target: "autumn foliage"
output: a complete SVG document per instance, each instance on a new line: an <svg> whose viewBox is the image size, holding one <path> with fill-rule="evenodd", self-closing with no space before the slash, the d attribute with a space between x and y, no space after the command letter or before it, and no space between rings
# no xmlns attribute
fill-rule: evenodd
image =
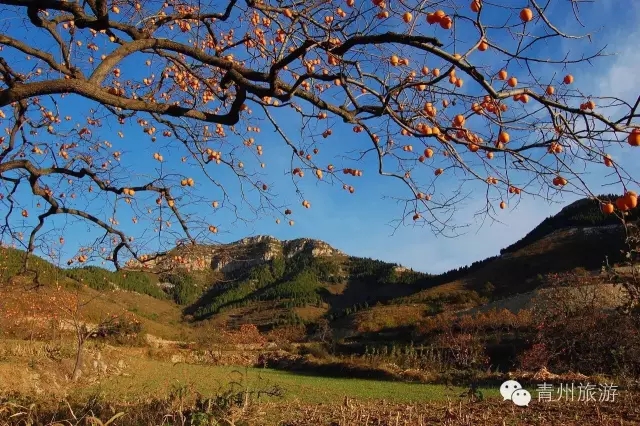
<svg viewBox="0 0 640 426"><path fill-rule="evenodd" d="M138 335L142 330L141 321L128 311L105 313L90 312L87 306L92 299L85 294L60 286L48 286L37 289L31 289L18 285L5 285L0 292L0 329L5 337L47 340L75 333L75 327L82 324L88 324L88 337L113 338L117 341Z"/></svg>
<svg viewBox="0 0 640 426"><path fill-rule="evenodd" d="M214 2L206 5L195 1L154 3L132 0L89 0L85 2L0 0L4 20L0 35L0 125L7 131L0 139L0 196L6 221L2 228L2 241L34 251L64 245L64 221L51 219L63 214L101 230L106 237L86 242L66 263L113 262L117 267L130 258L145 263L180 241L208 240L231 225L218 222L216 213L220 208L245 221L269 214L294 226L294 214L314 205L313 197L298 188L302 178L330 183L356 197L359 182L371 172L393 178L399 184L393 196L405 204L404 217L442 234L458 227L453 215L467 195L485 198L484 215L502 215L522 197L551 198L566 191L591 195L590 185L581 175L586 165L600 176L613 176L622 197L602 205L603 213L621 215L637 206L635 179L615 158L620 148L640 146L640 130L634 122L637 106L594 92L580 81L581 65L598 61L604 52L593 47L591 34L568 34L560 27L566 19L580 20L563 3L542 9L534 3L504 4L479 0L443 3L413 2L392 5L384 1L301 2L293 4L263 0ZM290 155L291 189L272 185L265 156L279 140ZM140 173L137 165L143 154L150 166ZM298 133L282 122L300 123Z"/></svg>

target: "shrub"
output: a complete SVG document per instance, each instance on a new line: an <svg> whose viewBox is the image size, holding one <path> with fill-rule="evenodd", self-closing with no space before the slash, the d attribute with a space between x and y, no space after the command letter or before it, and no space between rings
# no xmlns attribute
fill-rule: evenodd
<svg viewBox="0 0 640 426"><path fill-rule="evenodd" d="M274 328L267 333L266 338L271 342L275 342L279 346L286 350L291 351L292 346L290 346L290 342L301 342L305 340L307 336L307 331L305 325L288 325Z"/></svg>
<svg viewBox="0 0 640 426"><path fill-rule="evenodd" d="M492 297L494 292L496 288L495 287L491 282L487 281L483 286L482 288L481 295L490 298Z"/></svg>
<svg viewBox="0 0 640 426"><path fill-rule="evenodd" d="M101 322L97 330L91 336L109 340L118 344L130 344L141 336L143 329L141 322L131 314L126 314L119 316L114 316L109 320Z"/></svg>
<svg viewBox="0 0 640 426"><path fill-rule="evenodd" d="M103 291L116 288L148 295L160 299L165 299L166 295L151 279L146 273L138 271L112 272L105 269L94 266L86 266L82 267L69 269L65 271L66 275L70 278L80 282L96 290Z"/></svg>
<svg viewBox="0 0 640 426"><path fill-rule="evenodd" d="M223 330L221 333L225 342L231 344L253 344L264 345L267 341L266 337L260 333L257 327L253 324L242 324L238 330L230 331Z"/></svg>
<svg viewBox="0 0 640 426"><path fill-rule="evenodd" d="M543 343L535 343L528 349L523 352L519 358L520 367L527 371L535 371L548 366L551 358L551 354L547 346Z"/></svg>
<svg viewBox="0 0 640 426"><path fill-rule="evenodd" d="M318 359L322 360L326 360L332 358L327 348L324 344L310 344L299 347L299 355L310 355Z"/></svg>
<svg viewBox="0 0 640 426"><path fill-rule="evenodd" d="M640 373L640 318L614 312L606 312L590 310L582 310L564 318L548 318L539 324L533 346L519 358L522 368L535 366L536 361L540 366L546 360L546 366L552 371L561 373L575 370L584 374L606 374L637 377ZM548 354L543 353L544 348Z"/></svg>
<svg viewBox="0 0 640 426"><path fill-rule="evenodd" d="M561 372L578 371L584 374L595 374L600 373L625 376L640 374L640 319L639 315L601 309L606 292L591 284L598 283L582 271L575 271L567 274L553 274L548 277L548 284L554 288L543 294L536 300L532 315L535 331L532 347L519 358L522 368L546 361L546 367L553 371ZM541 352L544 347L548 355Z"/></svg>
<svg viewBox="0 0 640 426"><path fill-rule="evenodd" d="M175 273L162 278L173 285L169 292L170 295L175 302L180 305L189 305L195 302L201 294L201 290L191 275L180 273Z"/></svg>
<svg viewBox="0 0 640 426"><path fill-rule="evenodd" d="M456 334L450 333L439 336L435 343L444 351L445 356L445 360L449 362L451 366L457 369L478 369L486 367L489 359L485 352L485 346L481 339L474 335L469 333L458 333Z"/></svg>

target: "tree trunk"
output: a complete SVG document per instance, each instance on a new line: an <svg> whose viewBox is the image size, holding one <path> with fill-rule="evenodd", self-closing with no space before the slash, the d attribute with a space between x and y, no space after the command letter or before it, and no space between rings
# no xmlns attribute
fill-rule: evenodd
<svg viewBox="0 0 640 426"><path fill-rule="evenodd" d="M81 369L83 364L83 351L85 338L79 337L78 340L78 345L76 355L76 359L74 369L72 375L72 381L76 381L80 377L82 373Z"/></svg>

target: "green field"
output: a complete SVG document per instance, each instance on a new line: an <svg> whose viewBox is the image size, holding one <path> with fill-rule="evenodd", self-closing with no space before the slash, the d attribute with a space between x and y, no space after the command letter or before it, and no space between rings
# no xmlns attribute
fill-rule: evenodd
<svg viewBox="0 0 640 426"><path fill-rule="evenodd" d="M284 400L295 400L305 403L331 403L340 402L346 397L367 400L386 400L390 402L407 403L426 401L441 401L449 398L455 400L466 389L438 385L359 379L320 377L268 369L181 364L153 361L142 361L143 365L130 369L130 376L114 376L106 378L98 384L80 390L82 395L103 394L115 399L129 401L166 396L180 388L187 387L204 395L214 395L229 389L235 383L251 391L266 390L278 385L283 391ZM482 389L483 397L494 397L498 395L497 389Z"/></svg>

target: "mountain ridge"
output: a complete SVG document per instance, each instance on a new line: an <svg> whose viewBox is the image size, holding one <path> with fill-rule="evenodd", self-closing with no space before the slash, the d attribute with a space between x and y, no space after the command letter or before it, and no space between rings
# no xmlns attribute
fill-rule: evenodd
<svg viewBox="0 0 640 426"><path fill-rule="evenodd" d="M612 262L620 261L624 238L624 230L615 217L603 215L596 200L582 199L570 204L542 222L520 240L502 250L500 254L436 275L414 271L394 263L349 255L321 240L306 238L281 240L269 235L256 235L225 244L207 245L180 245L146 266L131 264L124 271L112 272L92 266L65 270L66 276L100 290L116 288L141 292L157 298L167 297L181 305L187 321L209 320L229 326L257 322L268 329L285 324L314 323L321 318L336 321L357 311L378 304L403 305L415 303L432 303L434 292L448 294L442 303L482 305L492 298L530 292L539 285L539 276L575 268L599 269L607 258Z"/></svg>
<svg viewBox="0 0 640 426"><path fill-rule="evenodd" d="M210 267L215 271L232 272L243 267L252 267L271 260L279 255L290 258L301 252L308 252L313 256L344 255L344 253L321 240L308 238L297 238L289 240L280 240L270 235L261 234L240 239L229 243L205 245L178 245L165 255L143 263L131 259L125 266L128 270L139 270L170 269L174 267L182 266L192 270L203 270Z"/></svg>

